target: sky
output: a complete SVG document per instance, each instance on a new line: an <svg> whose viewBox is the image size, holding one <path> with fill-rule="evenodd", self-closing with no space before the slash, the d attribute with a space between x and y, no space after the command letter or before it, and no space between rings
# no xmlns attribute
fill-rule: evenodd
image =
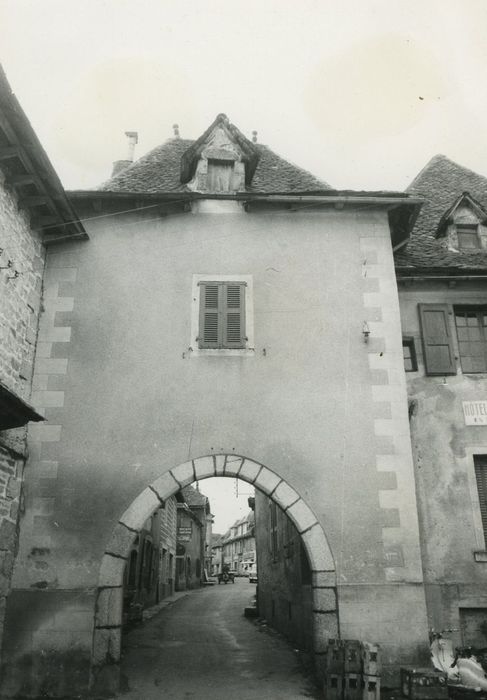
<svg viewBox="0 0 487 700"><path fill-rule="evenodd" d="M110 176L112 161L127 157L126 130L139 132L136 158L172 136L172 124L178 123L182 138L198 138L221 111L248 137L257 129L258 140L338 189L403 190L433 155L440 153L487 176L487 80L487 0L209 0L0 0L0 60L12 87L67 190L93 188ZM226 480L218 487L206 481L201 485L218 517L214 530L223 532L236 519L247 512L247 496L236 500L234 480Z"/></svg>
<svg viewBox="0 0 487 700"><path fill-rule="evenodd" d="M259 140L283 156L318 175L334 187L360 189L403 189L434 154L441 153L483 174L487 174L487 140L484 133L487 114L487 40L487 2L483 0L233 0L136 0L0 0L0 59L13 88L67 189L94 187L110 175L112 161L126 157L125 130L138 130L137 158L172 135L172 125L178 122L183 138L197 138L221 111L249 137L255 128Z"/></svg>
<svg viewBox="0 0 487 700"><path fill-rule="evenodd" d="M235 521L247 515L250 510L248 503L249 496L254 496L254 488L244 481L227 477L212 477L214 478L205 479L198 482L200 492L209 498L211 511L214 516L213 529L213 533L224 534Z"/></svg>

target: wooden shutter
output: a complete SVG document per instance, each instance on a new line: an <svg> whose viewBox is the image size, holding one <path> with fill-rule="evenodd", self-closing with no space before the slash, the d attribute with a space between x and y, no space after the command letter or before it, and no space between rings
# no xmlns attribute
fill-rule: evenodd
<svg viewBox="0 0 487 700"><path fill-rule="evenodd" d="M477 484L482 522L484 533L486 547L487 545L487 456L483 455L474 457L475 468L475 472Z"/></svg>
<svg viewBox="0 0 487 700"><path fill-rule="evenodd" d="M427 375L443 375L456 374L456 364L453 349L449 315L450 307L445 304L419 304L419 312L421 321L425 368Z"/></svg>
<svg viewBox="0 0 487 700"><path fill-rule="evenodd" d="M245 347L245 286L241 283L226 283L222 285L223 307L223 347L228 348L241 348Z"/></svg>
<svg viewBox="0 0 487 700"><path fill-rule="evenodd" d="M200 318L198 344L200 348L218 348L220 345L221 329L220 298L221 295L219 283L201 283L200 296Z"/></svg>

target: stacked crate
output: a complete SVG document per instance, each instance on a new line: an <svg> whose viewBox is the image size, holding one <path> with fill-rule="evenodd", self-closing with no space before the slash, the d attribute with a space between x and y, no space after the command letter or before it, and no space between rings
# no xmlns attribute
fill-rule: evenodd
<svg viewBox="0 0 487 700"><path fill-rule="evenodd" d="M379 646L371 643L362 643L357 640L341 640L331 639L328 644L326 658L326 671L324 689L327 700L380 700L380 665Z"/></svg>
<svg viewBox="0 0 487 700"><path fill-rule="evenodd" d="M363 700L378 700L380 697L380 683L381 667L380 650L379 645L367 642L361 643L362 661L363 685Z"/></svg>
<svg viewBox="0 0 487 700"><path fill-rule="evenodd" d="M326 700L342 700L343 695L345 656L345 651L342 640L330 639L327 649L326 660L326 672L324 688Z"/></svg>

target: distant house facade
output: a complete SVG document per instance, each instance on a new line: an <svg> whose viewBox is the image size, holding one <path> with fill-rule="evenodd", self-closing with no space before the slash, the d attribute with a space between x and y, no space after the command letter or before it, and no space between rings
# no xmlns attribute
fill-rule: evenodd
<svg viewBox="0 0 487 700"><path fill-rule="evenodd" d="M223 536L219 544L222 548L221 555L221 561L228 565L230 569L240 576L248 575L250 567L255 564L256 559L255 550L255 542L254 527L255 521L253 512L251 510L247 515L236 521Z"/></svg>
<svg viewBox="0 0 487 700"><path fill-rule="evenodd" d="M125 570L124 579L124 593L123 600L124 624L129 624L142 619L142 613L143 609L153 606L174 592L176 561L177 533L177 502L174 496L169 499L146 521L132 544Z"/></svg>
<svg viewBox="0 0 487 700"><path fill-rule="evenodd" d="M208 543L211 542L211 532L212 518L208 498L193 487L189 485L182 489L177 509L177 537L176 560L176 590L180 591L199 587L203 583L205 575L205 567L211 566L211 548Z"/></svg>

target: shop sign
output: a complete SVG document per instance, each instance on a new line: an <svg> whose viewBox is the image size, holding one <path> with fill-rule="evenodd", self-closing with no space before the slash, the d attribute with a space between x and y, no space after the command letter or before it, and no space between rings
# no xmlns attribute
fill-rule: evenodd
<svg viewBox="0 0 487 700"><path fill-rule="evenodd" d="M178 528L178 535L177 537L179 541L189 541L191 540L192 532L192 524L189 526L182 526Z"/></svg>
<svg viewBox="0 0 487 700"><path fill-rule="evenodd" d="M465 424L468 426L487 425L487 401L462 401Z"/></svg>

